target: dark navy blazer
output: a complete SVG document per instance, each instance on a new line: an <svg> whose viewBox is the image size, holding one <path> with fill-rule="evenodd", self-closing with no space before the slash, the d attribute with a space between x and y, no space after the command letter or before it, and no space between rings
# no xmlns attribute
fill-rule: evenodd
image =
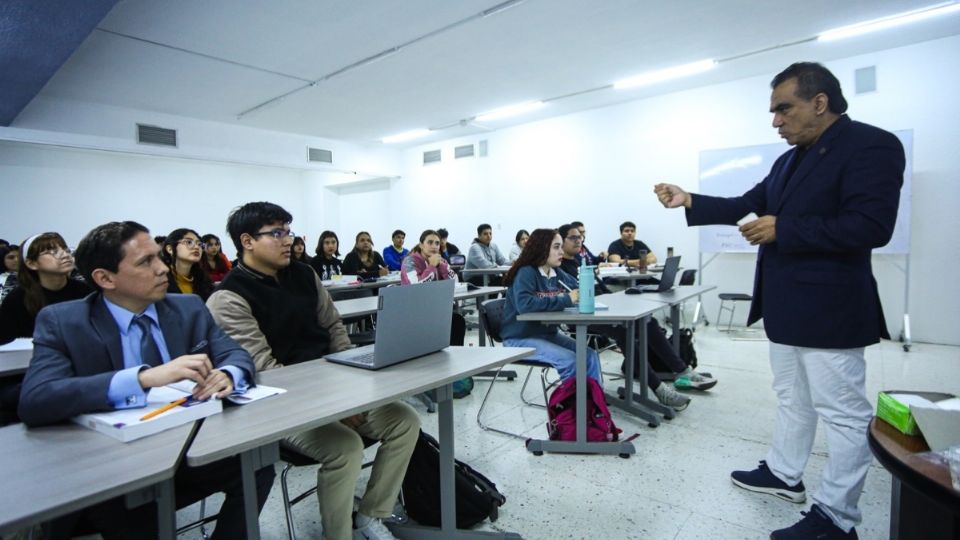
<svg viewBox="0 0 960 540"><path fill-rule="evenodd" d="M744 195L731 198L692 195L692 206L686 213L688 225L733 224L751 212L776 216L776 242L759 247L749 325L763 317L766 333L772 342L795 346L832 349L862 347L878 342L880 337L889 338L871 265L871 250L889 243L895 225L905 162L903 146L895 135L867 124L853 122L844 114L812 145L791 178L786 177L798 150L794 147L778 158L767 177Z"/></svg>
<svg viewBox="0 0 960 540"><path fill-rule="evenodd" d="M125 369L119 328L103 301L100 293L93 293L84 299L55 304L42 309L38 314L35 327L33 356L22 386L18 414L27 425L34 426L58 422L79 414L113 409L106 396L110 382L116 371ZM215 367L233 365L244 371L248 384L253 385L255 368L250 355L218 327L201 299L194 295L169 294L156 304L159 322L171 359L190 353L206 353Z"/></svg>

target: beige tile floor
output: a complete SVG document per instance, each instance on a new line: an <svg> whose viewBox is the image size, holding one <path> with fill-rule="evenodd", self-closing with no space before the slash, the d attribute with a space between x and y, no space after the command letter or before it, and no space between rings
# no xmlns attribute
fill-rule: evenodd
<svg viewBox="0 0 960 540"><path fill-rule="evenodd" d="M738 489L728 480L731 469L753 468L764 455L773 425L775 407L765 341L735 341L711 327L700 327L695 337L702 370L712 372L721 382L711 391L693 395L692 404L675 419L651 430L644 422L614 410L614 419L627 435L640 433L635 442L637 454L627 460L614 456L530 455L519 440L479 430L474 418L488 383L478 381L472 396L455 401L456 455L494 480L508 499L496 524L484 523L479 529L517 532L527 539L579 538L590 539L766 539L770 530L792 524L807 507ZM886 342L867 349L868 372L867 391L874 405L877 392L884 389L911 389L960 393L960 347L917 344L906 354L898 343ZM543 410L520 406L518 382L497 384L492 392L488 418L499 425L534 436L545 436ZM875 462L869 472L860 505L865 518L858 530L861 539L888 538L890 475ZM281 502L279 479L261 516L262 535L266 540L287 538ZM321 538L317 503L312 497L294 508L298 538ZM820 433L804 480L809 489L817 485L828 452ZM314 469L295 469L290 475L293 492L315 485ZM426 413L422 405L410 401L421 412L425 431L436 433L436 415ZM605 371L618 371L621 357L609 352L602 356ZM177 518L182 524L197 515L195 506L180 511ZM200 538L195 531L185 538Z"/></svg>

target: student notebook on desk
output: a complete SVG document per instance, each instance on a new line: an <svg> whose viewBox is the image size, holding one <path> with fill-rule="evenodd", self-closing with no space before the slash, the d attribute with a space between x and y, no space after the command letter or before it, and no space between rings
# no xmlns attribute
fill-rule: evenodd
<svg viewBox="0 0 960 540"><path fill-rule="evenodd" d="M675 256L667 258L664 264L663 271L659 284L638 286L631 287L624 292L629 294L634 294L646 292L666 292L673 289L679 267L680 260L680 256Z"/></svg>
<svg viewBox="0 0 960 540"><path fill-rule="evenodd" d="M147 403L145 407L86 414L80 415L72 418L72 422L107 435L124 442L128 442L216 414L222 411L222 402L218 399L211 399L201 402L189 400L182 405L178 405L146 419L142 419L159 409L184 398L189 398L194 384L191 380L151 389L147 396Z"/></svg>
<svg viewBox="0 0 960 540"><path fill-rule="evenodd" d="M417 285L381 288L379 292L374 344L327 355L325 359L332 362L368 369L378 369L438 351L449 345L452 319L451 314L455 284L453 280L423 282Z"/></svg>

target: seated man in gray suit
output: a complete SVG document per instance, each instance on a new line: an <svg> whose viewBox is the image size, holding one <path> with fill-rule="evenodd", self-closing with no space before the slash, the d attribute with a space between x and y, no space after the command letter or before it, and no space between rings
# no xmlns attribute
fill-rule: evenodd
<svg viewBox="0 0 960 540"><path fill-rule="evenodd" d="M129 221L108 223L92 230L80 243L76 251L76 261L87 282L98 290L84 299L52 305L40 311L36 322L33 357L24 379L18 413L27 426L39 426L64 421L78 414L116 409L144 407L149 389L184 380L195 381L194 397L198 399L219 398L254 384L255 369L251 357L216 325L199 296L167 294L167 267L159 258L160 249L144 226ZM237 457L196 468L180 467L174 480L177 508L187 506L214 492L223 491L226 495L213 538L241 538L245 537L241 478ZM69 538L76 521L82 517L107 538L149 538L157 536L154 504L127 510L120 497L54 521L49 532L50 538ZM268 467L257 472L258 505L262 508L273 482L274 468Z"/></svg>

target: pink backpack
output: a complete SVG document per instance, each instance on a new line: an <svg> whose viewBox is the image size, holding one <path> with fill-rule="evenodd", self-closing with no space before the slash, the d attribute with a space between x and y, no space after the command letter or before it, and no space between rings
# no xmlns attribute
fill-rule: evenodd
<svg viewBox="0 0 960 540"><path fill-rule="evenodd" d="M548 413L549 421L547 426L550 440L576 441L576 380L574 376L565 381L551 394L548 404ZM603 391L599 384L593 379L588 377L588 391L586 407L587 417L587 440L591 442L606 442L618 440L618 434L622 432L614 423L606 403Z"/></svg>

